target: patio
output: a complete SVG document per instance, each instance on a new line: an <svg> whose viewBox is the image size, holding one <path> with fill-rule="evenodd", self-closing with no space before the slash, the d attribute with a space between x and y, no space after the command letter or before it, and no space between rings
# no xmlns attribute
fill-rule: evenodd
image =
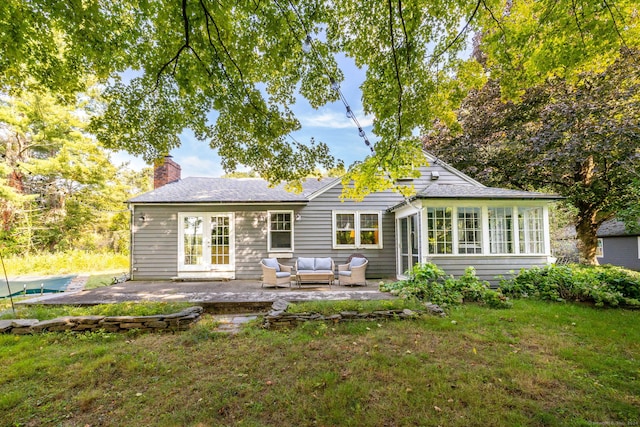
<svg viewBox="0 0 640 427"><path fill-rule="evenodd" d="M368 282L368 286L356 286L350 287L335 285L330 287L326 284L306 285L300 288L296 286L281 288L263 288L259 280L232 280L228 281L196 281L192 282L156 281L131 281L89 290L77 289L61 293L45 295L20 301L20 304L75 305L91 305L135 301L189 302L202 306L207 312L222 313L241 313L266 311L276 299L283 299L289 302L328 300L372 300L393 299L397 297L378 291L378 280Z"/></svg>

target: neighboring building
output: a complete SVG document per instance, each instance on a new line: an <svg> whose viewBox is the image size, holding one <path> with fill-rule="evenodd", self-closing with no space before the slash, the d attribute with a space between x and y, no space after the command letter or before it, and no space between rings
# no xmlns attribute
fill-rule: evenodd
<svg viewBox="0 0 640 427"><path fill-rule="evenodd" d="M598 230L597 234L598 238L598 250L597 257L600 264L611 264L627 268L633 270L640 271L640 233L628 232L623 221L611 220L602 224Z"/></svg>
<svg viewBox="0 0 640 427"><path fill-rule="evenodd" d="M340 179L307 179L300 194L286 192L282 186L272 188L262 179L181 178L179 166L168 156L156 172L155 190L128 200L132 215L131 238L131 276L133 280L174 279L257 279L261 276L260 259L275 256L284 264L293 265L297 257L332 257L339 265L356 252L369 258L367 278L400 277L415 263L433 261L450 274L461 275L467 266L475 266L479 276L488 280L511 271L549 263L551 259L549 235L548 204L559 198L553 195L486 187L450 166L428 155L430 165L421 169L421 178L403 181L401 185L414 185L416 197L407 200L394 191L372 193L360 202L341 200L342 184Z"/></svg>

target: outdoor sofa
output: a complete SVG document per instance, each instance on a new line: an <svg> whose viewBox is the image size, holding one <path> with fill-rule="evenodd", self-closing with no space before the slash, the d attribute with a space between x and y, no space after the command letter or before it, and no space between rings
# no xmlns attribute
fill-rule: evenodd
<svg viewBox="0 0 640 427"><path fill-rule="evenodd" d="M335 279L335 264L331 257L319 258L311 258L299 257L296 261L296 279L299 287L304 283L308 283L327 282L331 286Z"/></svg>

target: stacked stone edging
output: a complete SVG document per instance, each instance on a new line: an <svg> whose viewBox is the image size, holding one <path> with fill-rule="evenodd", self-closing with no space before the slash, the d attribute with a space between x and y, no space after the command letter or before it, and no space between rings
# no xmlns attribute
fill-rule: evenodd
<svg viewBox="0 0 640 427"><path fill-rule="evenodd" d="M393 319L415 319L426 313L438 315L444 317L446 315L440 307L434 304L425 304L425 310L414 311L409 309L381 310L369 312L345 311L327 316L317 313L310 312L296 313L286 313L289 303L283 300L278 300L274 302L272 309L263 319L263 329L293 327L303 322L312 321L324 321L336 323L346 321L379 321Z"/></svg>
<svg viewBox="0 0 640 427"><path fill-rule="evenodd" d="M134 329L144 331L177 331L189 329L190 325L198 321L203 311L202 307L194 306L177 313L145 316L68 316L42 321L35 319L22 319L0 320L0 333L21 335L45 332L81 332L101 330L112 332L124 332Z"/></svg>

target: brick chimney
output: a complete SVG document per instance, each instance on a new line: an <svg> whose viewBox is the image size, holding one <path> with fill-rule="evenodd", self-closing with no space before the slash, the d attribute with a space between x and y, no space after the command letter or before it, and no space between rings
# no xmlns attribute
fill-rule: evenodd
<svg viewBox="0 0 640 427"><path fill-rule="evenodd" d="M173 161L172 156L168 155L162 159L156 160L154 167L154 189L158 188L181 179L181 169L180 165Z"/></svg>

